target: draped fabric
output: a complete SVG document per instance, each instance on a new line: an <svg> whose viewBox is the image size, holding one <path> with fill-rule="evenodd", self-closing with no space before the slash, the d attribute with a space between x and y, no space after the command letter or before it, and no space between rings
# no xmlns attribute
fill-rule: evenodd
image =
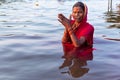
<svg viewBox="0 0 120 80"><path fill-rule="evenodd" d="M74 30L74 32L77 38L80 39L83 35L85 37L88 45L92 46L93 42L93 37L94 29L92 25L87 22L87 16L88 10L86 5L84 3L85 8L84 15L78 27L73 28ZM73 26L74 26L75 20L74 19L70 21ZM71 41L72 40L68 41L71 42Z"/></svg>

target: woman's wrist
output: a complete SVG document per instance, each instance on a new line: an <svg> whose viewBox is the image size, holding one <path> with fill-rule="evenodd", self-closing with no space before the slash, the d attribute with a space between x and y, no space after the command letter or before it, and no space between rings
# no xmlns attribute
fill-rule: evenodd
<svg viewBox="0 0 120 80"><path fill-rule="evenodd" d="M71 28L72 27L68 28L68 30L70 36L73 32L73 29Z"/></svg>

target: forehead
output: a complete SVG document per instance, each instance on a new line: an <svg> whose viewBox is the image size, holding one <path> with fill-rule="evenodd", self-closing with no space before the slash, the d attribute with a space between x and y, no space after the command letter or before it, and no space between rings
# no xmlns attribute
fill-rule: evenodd
<svg viewBox="0 0 120 80"><path fill-rule="evenodd" d="M73 11L82 11L84 10L80 7L73 7Z"/></svg>

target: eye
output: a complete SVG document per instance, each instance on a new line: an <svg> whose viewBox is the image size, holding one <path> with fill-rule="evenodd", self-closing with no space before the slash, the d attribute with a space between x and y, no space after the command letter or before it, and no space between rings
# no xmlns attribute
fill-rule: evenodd
<svg viewBox="0 0 120 80"><path fill-rule="evenodd" d="M79 13L83 13L83 11L79 11Z"/></svg>

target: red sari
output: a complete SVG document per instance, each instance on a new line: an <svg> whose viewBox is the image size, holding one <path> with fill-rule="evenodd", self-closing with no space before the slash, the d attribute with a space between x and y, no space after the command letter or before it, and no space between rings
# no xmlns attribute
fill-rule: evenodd
<svg viewBox="0 0 120 80"><path fill-rule="evenodd" d="M68 55L66 54L70 55L72 55L70 54L77 56L75 57L85 56L83 57L88 56L84 59L89 59L87 58L92 59L92 52L93 48L92 50L93 43L93 39L94 27L90 24L87 22L87 14L88 10L86 5L84 3L85 8L84 11L85 9L83 19L81 21L79 26L75 29L74 33L79 40L82 36L85 37L86 41L87 44L83 44L81 47L75 48L73 44L69 42L71 42L71 39L68 40L70 41L63 43L64 56ZM71 24L73 25L75 21L76 20L71 20Z"/></svg>
<svg viewBox="0 0 120 80"><path fill-rule="evenodd" d="M82 36L85 37L86 41L86 43L90 46L92 46L93 42L93 38L94 28L92 25L87 22L87 14L88 10L86 5L84 3L85 9L83 18L80 23L80 24L74 31L74 33L79 40ZM66 44L70 45L74 45L70 43L71 41L71 39L69 39L68 44L66 41ZM70 21L72 25L74 24L75 20L72 20Z"/></svg>

